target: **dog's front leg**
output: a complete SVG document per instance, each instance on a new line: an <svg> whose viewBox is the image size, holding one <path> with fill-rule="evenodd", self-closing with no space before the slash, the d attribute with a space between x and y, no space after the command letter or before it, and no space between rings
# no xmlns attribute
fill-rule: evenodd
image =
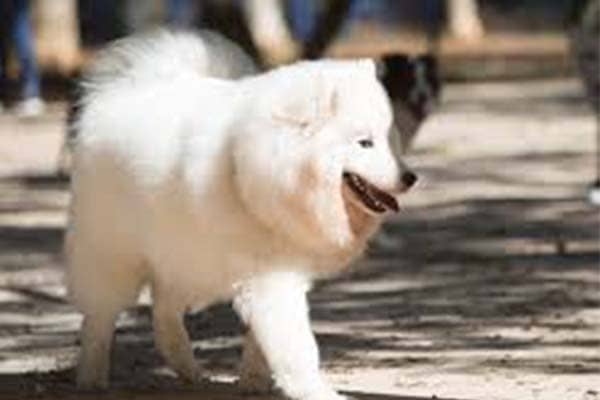
<svg viewBox="0 0 600 400"><path fill-rule="evenodd" d="M270 368L251 330L248 330L245 336L244 341L242 359L239 382L240 389L247 394L267 394L273 389L273 381Z"/></svg>
<svg viewBox="0 0 600 400"><path fill-rule="evenodd" d="M290 398L297 400L336 400L343 399L325 381L319 371L319 354L317 344L310 326L306 293L308 288L307 279L301 274L293 272L274 272L251 280L244 285L234 303L236 309L251 331L271 371L275 386Z"/></svg>

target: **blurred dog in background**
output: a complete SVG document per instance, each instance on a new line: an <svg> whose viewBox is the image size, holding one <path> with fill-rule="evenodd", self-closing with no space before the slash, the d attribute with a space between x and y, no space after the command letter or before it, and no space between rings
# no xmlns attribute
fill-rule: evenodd
<svg viewBox="0 0 600 400"><path fill-rule="evenodd" d="M400 54L384 55L380 64L380 78L392 103L395 125L399 135L404 154L409 151L421 125L438 103L441 95L441 83L438 62L434 55L429 54L414 56Z"/></svg>

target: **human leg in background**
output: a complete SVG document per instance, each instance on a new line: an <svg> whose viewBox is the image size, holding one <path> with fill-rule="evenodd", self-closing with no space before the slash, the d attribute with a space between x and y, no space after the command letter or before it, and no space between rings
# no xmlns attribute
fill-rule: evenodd
<svg viewBox="0 0 600 400"><path fill-rule="evenodd" d="M0 115L4 109L3 103L7 100L7 89L5 72L6 70L7 40L8 34L8 28L6 23L2 23L4 24L0 24ZM3 2L0 2L0 21L9 21L7 4Z"/></svg>
<svg viewBox="0 0 600 400"><path fill-rule="evenodd" d="M304 43L311 39L315 27L316 19L316 9L314 0L290 0L289 7L292 29L294 35L296 39Z"/></svg>
<svg viewBox="0 0 600 400"><path fill-rule="evenodd" d="M276 65L294 60L297 56L298 50L297 45L288 26L285 16L283 0L248 0L241 2L250 32L254 43L259 51L262 59L269 65Z"/></svg>
<svg viewBox="0 0 600 400"><path fill-rule="evenodd" d="M42 114L44 110L44 104L40 96L40 79L34 50L32 30L30 18L30 2L27 0L9 0L12 4L12 14L11 39L14 44L21 71L21 102L16 110L18 114L25 117L32 117Z"/></svg>
<svg viewBox="0 0 600 400"><path fill-rule="evenodd" d="M5 73L4 75L5 67L5 53L4 42L3 38L6 37L0 31L0 114L2 114L4 110L3 102L5 101L6 86L5 79Z"/></svg>
<svg viewBox="0 0 600 400"><path fill-rule="evenodd" d="M200 2L196 2L189 0L167 0L167 21L169 25L175 28L192 28L195 21L197 13L197 8L202 5Z"/></svg>

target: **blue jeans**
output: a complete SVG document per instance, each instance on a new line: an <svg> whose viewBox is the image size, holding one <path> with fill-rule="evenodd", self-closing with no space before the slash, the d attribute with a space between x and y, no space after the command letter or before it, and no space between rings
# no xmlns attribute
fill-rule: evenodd
<svg viewBox="0 0 600 400"><path fill-rule="evenodd" d="M301 41L306 42L312 38L314 31L316 19L315 0L290 0L289 7L291 26L295 38Z"/></svg>
<svg viewBox="0 0 600 400"><path fill-rule="evenodd" d="M30 5L28 0L2 0L0 4L2 21L7 29L3 30L1 40L6 50L13 43L20 67L21 93L21 97L25 99L33 97L38 97L40 94L40 80L35 56L30 18ZM3 69L5 63L3 58L0 62L0 76L4 76ZM4 58L7 51L2 51L0 57Z"/></svg>
<svg viewBox="0 0 600 400"><path fill-rule="evenodd" d="M202 6L190 0L167 0L166 4L167 12L167 21L172 27L179 28L188 28L192 27L198 11L197 7Z"/></svg>

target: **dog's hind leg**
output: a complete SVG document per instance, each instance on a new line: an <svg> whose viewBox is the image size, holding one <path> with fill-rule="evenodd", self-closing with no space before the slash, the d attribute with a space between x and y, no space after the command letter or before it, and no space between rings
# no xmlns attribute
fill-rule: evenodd
<svg viewBox="0 0 600 400"><path fill-rule="evenodd" d="M104 389L108 386L111 348L115 322L120 311L134 304L143 283L143 276L137 269L127 267L138 261L131 258L113 257L104 254L81 252L88 255L85 260L77 256L81 253L76 250L71 253L71 270L70 275L72 296L84 316L80 337L81 345L80 356L77 373L77 384L81 389L90 390ZM78 263L86 263L84 267Z"/></svg>
<svg viewBox="0 0 600 400"><path fill-rule="evenodd" d="M81 343L81 348L77 374L77 384L80 389L87 390L101 390L107 388L109 377L111 345L115 321L119 311L112 310L105 312L85 315L82 325L80 337Z"/></svg>
<svg viewBox="0 0 600 400"><path fill-rule="evenodd" d="M197 382L201 379L201 372L195 361L192 346L184 324L183 317L185 306L172 302L168 295L156 284L153 289L153 325L156 345L170 367L181 377L190 383Z"/></svg>

